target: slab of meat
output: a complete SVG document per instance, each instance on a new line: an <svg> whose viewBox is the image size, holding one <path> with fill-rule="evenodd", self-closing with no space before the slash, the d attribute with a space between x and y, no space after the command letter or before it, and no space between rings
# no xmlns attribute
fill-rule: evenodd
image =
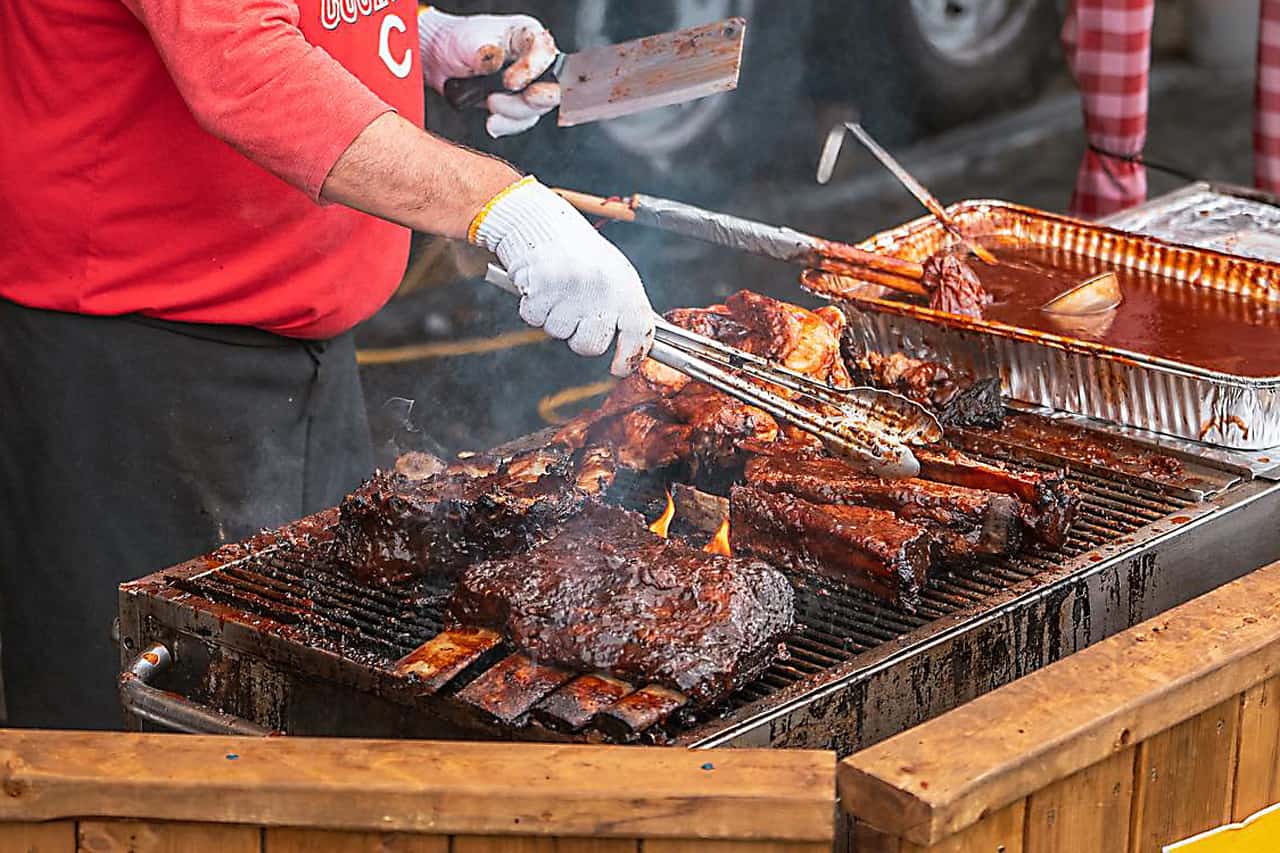
<svg viewBox="0 0 1280 853"><path fill-rule="evenodd" d="M927 528L935 546L935 556L944 563L966 562L979 557L1015 554L1022 541L1022 517L1020 500L1008 495L917 479L888 481L862 475L840 460L827 456L776 453L755 456L746 464L745 475L749 485L769 492L790 494L815 504L838 504L871 507L890 511L901 519Z"/></svg>
<svg viewBox="0 0 1280 853"><path fill-rule="evenodd" d="M450 624L486 626L500 631L532 659L575 672L604 672L635 684L654 682L676 688L701 704L713 703L760 675L779 652L779 644L794 625L793 591L783 574L759 561L713 555L650 533L641 515L593 502L548 540L524 554L474 565L463 574L446 612Z"/></svg>
<svg viewBox="0 0 1280 853"><path fill-rule="evenodd" d="M812 503L790 494L770 492L750 487L735 486L730 493L730 542L734 553L754 555L786 569L824 575L869 591L893 603L914 609L931 564L931 542L925 527L902 520L887 510L857 506Z"/></svg>
<svg viewBox="0 0 1280 853"><path fill-rule="evenodd" d="M1066 480L1066 471L1042 472L1017 472L973 459L953 450L946 451L919 449L916 454L921 466L920 476L928 480L1014 496L1020 500L1023 520L1033 541L1051 550L1059 550L1065 545L1078 509L1079 496Z"/></svg>
<svg viewBox="0 0 1280 853"><path fill-rule="evenodd" d="M424 480L413 480L396 473L378 472L342 502L335 532L335 546L338 559L356 579L369 584L386 585L436 573L451 575L474 561L528 548L557 523L574 514L584 503L588 492L577 484L571 458L562 448L531 451L492 467L472 461Z"/></svg>

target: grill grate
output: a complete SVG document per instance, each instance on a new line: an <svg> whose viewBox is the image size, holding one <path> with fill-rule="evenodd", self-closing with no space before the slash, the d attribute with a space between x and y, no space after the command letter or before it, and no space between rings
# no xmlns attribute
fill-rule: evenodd
<svg viewBox="0 0 1280 853"><path fill-rule="evenodd" d="M694 723L759 700L948 615L977 604L999 592L1059 565L1063 556L1075 557L1117 540L1193 503L1132 479L1072 471L1068 478L1081 494L1078 520L1061 555L1026 555L956 571L930 580L915 613L892 607L865 592L809 576L795 577L798 631L786 641L788 655L773 664L762 677L733 694L724 706L686 719ZM444 589L418 586L394 591L364 588L341 575L324 545L307 549L291 546L271 549L217 569L174 582L186 591L289 626L305 642L366 665L386 667L441 632ZM1026 469L1053 471L1052 464L970 452L970 456Z"/></svg>

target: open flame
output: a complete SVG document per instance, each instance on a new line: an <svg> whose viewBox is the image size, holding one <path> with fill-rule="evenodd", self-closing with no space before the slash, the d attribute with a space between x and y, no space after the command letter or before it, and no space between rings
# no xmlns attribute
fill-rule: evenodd
<svg viewBox="0 0 1280 853"><path fill-rule="evenodd" d="M654 533L663 538L667 538L670 524L675 514L675 505L670 491L668 490L666 495L667 503L665 509L659 518L649 525L649 530Z"/></svg>
<svg viewBox="0 0 1280 853"><path fill-rule="evenodd" d="M722 522L714 537L704 546L703 550L710 553L728 556L732 556L732 551L730 545L730 527L728 517L722 521Z"/></svg>

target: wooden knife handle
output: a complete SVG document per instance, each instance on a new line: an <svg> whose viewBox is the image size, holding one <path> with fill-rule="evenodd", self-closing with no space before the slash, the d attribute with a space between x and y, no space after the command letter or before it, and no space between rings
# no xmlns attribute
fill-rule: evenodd
<svg viewBox="0 0 1280 853"><path fill-rule="evenodd" d="M495 93L508 91L502 83L502 71L490 75L468 78L451 78L445 81L443 88L443 94L447 102L456 110L486 109L488 96ZM555 82L556 78L553 70L549 69L533 82Z"/></svg>

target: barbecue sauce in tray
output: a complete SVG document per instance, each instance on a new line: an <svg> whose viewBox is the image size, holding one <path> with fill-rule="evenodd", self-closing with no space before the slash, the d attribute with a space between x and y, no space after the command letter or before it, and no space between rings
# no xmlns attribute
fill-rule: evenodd
<svg viewBox="0 0 1280 853"><path fill-rule="evenodd" d="M994 267L972 258L969 263L994 301L982 310L985 320L1092 342L1228 374L1251 377L1280 377L1280 307L1257 299L1188 284L1153 273L1126 269L1106 262L1054 248L989 238L981 240L1002 262ZM1115 311L1085 317L1066 317L1044 313L1039 307L1056 295L1094 275L1110 270L1116 272L1125 300Z"/></svg>

